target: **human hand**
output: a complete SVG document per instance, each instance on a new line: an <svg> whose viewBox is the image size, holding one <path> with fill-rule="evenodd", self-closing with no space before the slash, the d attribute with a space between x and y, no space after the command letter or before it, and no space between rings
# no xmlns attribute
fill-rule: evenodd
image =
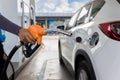
<svg viewBox="0 0 120 80"><path fill-rule="evenodd" d="M29 43L34 44L36 41L35 40L31 35L27 29L21 28L19 31L18 35L21 41L23 41L25 43Z"/></svg>
<svg viewBox="0 0 120 80"><path fill-rule="evenodd" d="M32 25L28 28L28 30L34 39L38 41L36 42L40 45L42 42L42 36L46 34L45 29L38 25L34 25L36 24Z"/></svg>

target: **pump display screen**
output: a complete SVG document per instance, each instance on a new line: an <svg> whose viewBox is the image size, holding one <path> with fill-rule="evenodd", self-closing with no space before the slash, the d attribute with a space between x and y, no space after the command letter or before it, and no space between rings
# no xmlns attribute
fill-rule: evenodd
<svg viewBox="0 0 120 80"><path fill-rule="evenodd" d="M64 25L64 20L48 20L48 24L49 28L55 29L58 28L56 27L60 25Z"/></svg>

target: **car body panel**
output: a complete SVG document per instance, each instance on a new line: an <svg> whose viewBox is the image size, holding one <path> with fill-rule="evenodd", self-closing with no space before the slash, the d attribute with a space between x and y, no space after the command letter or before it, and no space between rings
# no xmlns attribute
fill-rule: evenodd
<svg viewBox="0 0 120 80"><path fill-rule="evenodd" d="M119 73L120 75L120 63L119 65L120 61L119 63L120 59L120 48L119 50L120 46L120 42L119 41L109 40L111 39L107 40L107 41L100 52L96 54L98 55L94 56L93 60L97 62L95 63L96 67L97 72L98 70L99 76L100 76L98 80L119 80L120 78Z"/></svg>

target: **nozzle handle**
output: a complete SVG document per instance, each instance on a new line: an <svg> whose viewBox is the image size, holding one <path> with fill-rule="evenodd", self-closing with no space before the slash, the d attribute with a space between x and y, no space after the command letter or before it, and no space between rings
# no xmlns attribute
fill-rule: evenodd
<svg viewBox="0 0 120 80"><path fill-rule="evenodd" d="M26 49L27 50L23 50L23 54L24 54L26 58L28 58L33 55L35 51L39 48L40 45L38 44L34 45L30 44L24 44L24 45Z"/></svg>

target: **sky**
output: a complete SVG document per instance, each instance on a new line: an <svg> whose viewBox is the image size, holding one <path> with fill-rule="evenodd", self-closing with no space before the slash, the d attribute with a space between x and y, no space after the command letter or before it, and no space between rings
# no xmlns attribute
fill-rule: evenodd
<svg viewBox="0 0 120 80"><path fill-rule="evenodd" d="M36 10L37 12L46 13L73 13L77 10L87 2L90 0L36 0Z"/></svg>

